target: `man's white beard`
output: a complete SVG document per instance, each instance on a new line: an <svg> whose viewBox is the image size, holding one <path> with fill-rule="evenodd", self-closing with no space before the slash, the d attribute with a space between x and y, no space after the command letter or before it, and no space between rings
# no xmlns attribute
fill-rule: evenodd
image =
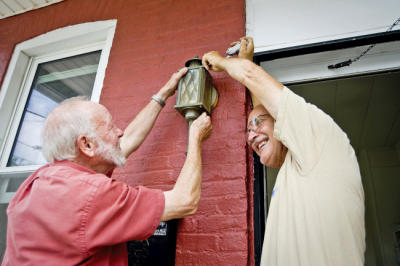
<svg viewBox="0 0 400 266"><path fill-rule="evenodd" d="M121 150L121 149L110 144L104 143L101 139L97 137L96 139L98 144L98 147L95 153L106 161L112 163L118 167L122 167L125 165L126 159Z"/></svg>

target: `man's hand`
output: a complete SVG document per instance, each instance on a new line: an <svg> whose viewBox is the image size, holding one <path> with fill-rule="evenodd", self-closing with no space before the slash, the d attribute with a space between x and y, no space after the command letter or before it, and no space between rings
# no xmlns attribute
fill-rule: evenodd
<svg viewBox="0 0 400 266"><path fill-rule="evenodd" d="M192 124L190 128L190 137L192 137L196 139L200 142L204 141L206 139L210 136L212 127L210 118L204 111Z"/></svg>
<svg viewBox="0 0 400 266"><path fill-rule="evenodd" d="M241 44L240 49L238 56L238 58L242 58L247 59L251 61L253 61L254 51L254 45L253 38L251 37L242 37L240 40Z"/></svg>
<svg viewBox="0 0 400 266"><path fill-rule="evenodd" d="M238 43L240 43L240 49L238 53L238 58L249 59L247 60L253 61L254 51L254 45L253 38L251 37L243 37L238 41L232 42L230 45L230 47L232 47L236 45Z"/></svg>
<svg viewBox="0 0 400 266"><path fill-rule="evenodd" d="M179 80L187 73L188 69L185 67L184 67L171 75L171 77L167 83L163 86L157 94L165 101L166 101L168 97L172 96L175 92L176 91Z"/></svg>
<svg viewBox="0 0 400 266"><path fill-rule="evenodd" d="M226 59L227 58L222 57L217 51L212 51L203 55L202 59L202 63L207 70L213 70L211 71L221 72L225 70L225 68L223 65L223 64Z"/></svg>

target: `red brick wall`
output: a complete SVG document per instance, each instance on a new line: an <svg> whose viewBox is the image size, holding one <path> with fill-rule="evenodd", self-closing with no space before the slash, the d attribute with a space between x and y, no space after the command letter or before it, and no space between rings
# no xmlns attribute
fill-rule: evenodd
<svg viewBox="0 0 400 266"><path fill-rule="evenodd" d="M206 52L212 50L224 52L230 42L236 40L244 34L245 20L245 1L222 0L218 1L205 0L199 1L177 0L112 0L66 0L58 4L12 17L0 20L0 81L4 78L5 72L15 44L60 27L98 20L117 19L118 21L105 78L101 101L111 112L120 128L126 126L136 113L149 102L150 98L169 78L172 73L184 65L185 61L195 55L201 56ZM252 205L252 184L248 179L248 160L245 140L246 110L246 96L243 87L223 73L212 73L215 86L220 94L219 103L212 115L213 134L203 145L203 176L202 195L198 211L194 216L181 220L179 224L176 254L176 265L243 265L254 264L253 256ZM173 108L176 97L172 97L168 102L149 137L138 151L131 156L126 167L115 172L114 176L132 185L144 185L155 188L171 189L184 162L187 139L187 123Z"/></svg>

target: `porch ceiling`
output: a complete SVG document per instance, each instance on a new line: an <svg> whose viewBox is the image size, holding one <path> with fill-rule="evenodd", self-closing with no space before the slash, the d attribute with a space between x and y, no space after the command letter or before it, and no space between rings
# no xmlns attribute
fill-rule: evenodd
<svg viewBox="0 0 400 266"><path fill-rule="evenodd" d="M63 1L64 0L0 0L0 19L1 19L12 16L32 10L47 6L56 3Z"/></svg>
<svg viewBox="0 0 400 266"><path fill-rule="evenodd" d="M308 101L314 103L331 116L347 134L355 150L359 151L364 148L392 147L400 143L400 92L399 88L400 80L400 71L396 72L386 73L333 80L317 82L306 84L288 86L303 97Z"/></svg>

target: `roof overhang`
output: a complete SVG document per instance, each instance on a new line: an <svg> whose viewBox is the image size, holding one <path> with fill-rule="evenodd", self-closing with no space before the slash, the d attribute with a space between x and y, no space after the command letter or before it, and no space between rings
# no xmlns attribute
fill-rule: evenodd
<svg viewBox="0 0 400 266"><path fill-rule="evenodd" d="M0 19L16 15L32 10L44 7L53 4L63 1L64 0L0 0Z"/></svg>

